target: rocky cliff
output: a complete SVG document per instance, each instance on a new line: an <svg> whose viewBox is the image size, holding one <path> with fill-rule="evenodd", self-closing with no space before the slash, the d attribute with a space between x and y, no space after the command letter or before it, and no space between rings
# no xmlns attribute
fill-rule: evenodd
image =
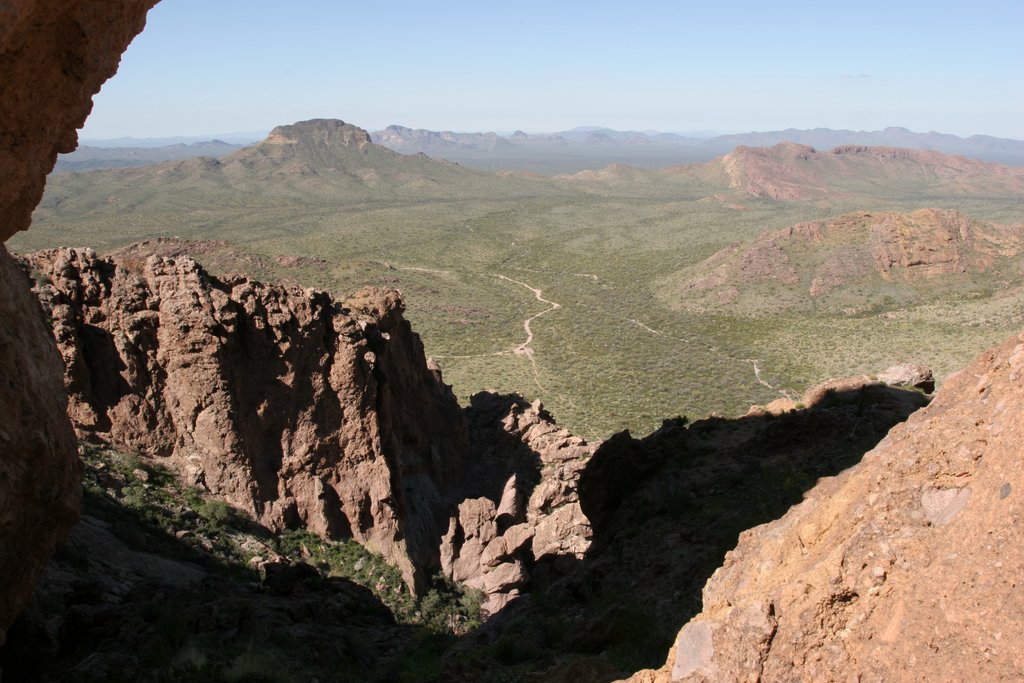
<svg viewBox="0 0 1024 683"><path fill-rule="evenodd" d="M342 306L320 291L265 286L246 278L215 280L188 257L104 260L88 250L56 250L32 254L27 260L65 361L69 414L83 436L97 435L122 448L162 456L192 483L224 497L273 529L301 525L330 538L351 536L397 562L411 583L422 579L419 568L437 565L437 530L445 512L437 486L452 478L466 456L467 434L464 419L451 393L426 367L421 344L402 316L403 304L395 291L365 290Z"/></svg>
<svg viewBox="0 0 1024 683"><path fill-rule="evenodd" d="M486 592L489 612L504 605L528 579L528 568L544 555L583 555L590 529L574 495L575 476L591 448L557 427L544 411L515 397L479 396L468 413L472 427L438 372L429 368L419 339L402 316L404 305L396 290L365 289L341 304L322 291L267 285L240 276L213 278L188 256L162 257L134 247L113 258L99 258L92 250L56 249L24 256L64 359L68 412L81 436L160 458L194 485L216 493L272 529L305 527L326 538L352 538L400 566L410 586L422 588L432 570Z"/></svg>
<svg viewBox="0 0 1024 683"><path fill-rule="evenodd" d="M64 413L60 358L45 320L28 288L28 279L4 248L0 245L0 293L0 329L0 454L0 621L0 645L4 639L4 631L28 599L33 583L61 539L78 517L81 469L76 456L74 436Z"/></svg>
<svg viewBox="0 0 1024 683"><path fill-rule="evenodd" d="M145 14L156 0L113 0L109 2L68 2L64 0L14 0L0 5L0 242L28 227L32 212L42 195L46 177L59 153L74 150L78 129L91 109L91 97L116 70L122 52L145 24ZM78 514L78 466L70 427L60 407L59 360L50 335L39 321L38 306L29 293L27 283L4 250L0 249L0 375L6 378L0 391L0 433L0 644L8 625L28 598L32 583Z"/></svg>
<svg viewBox="0 0 1024 683"><path fill-rule="evenodd" d="M1019 586L1024 564L1018 549L1022 541L1020 492L1024 485L1021 457L1024 355L1023 334L982 355L967 368L948 379L930 406L895 428L859 465L822 482L780 520L746 531L704 588L702 612L682 628L663 670L637 673L634 681L845 680L1016 680L1024 668L1019 646L1024 637L1020 615L1024 607Z"/></svg>

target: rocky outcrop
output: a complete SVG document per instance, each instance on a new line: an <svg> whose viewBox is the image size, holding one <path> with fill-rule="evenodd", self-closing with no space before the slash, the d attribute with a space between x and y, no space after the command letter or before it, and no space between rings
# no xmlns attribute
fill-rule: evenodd
<svg viewBox="0 0 1024 683"><path fill-rule="evenodd" d="M60 0L16 0L0 4L0 81L3 85L0 110L0 240L5 240L15 233L28 227L32 212L42 197L46 176L54 166L58 153L72 152L77 145L77 129L83 125L92 107L91 98L105 81L115 73L122 53L134 36L143 29L146 13L157 0L115 0L108 2L68 2Z"/></svg>
<svg viewBox="0 0 1024 683"><path fill-rule="evenodd" d="M999 291L991 282L1012 283L1017 276L1024 247L1024 228L1020 225L1000 225L972 220L957 211L931 208L907 212L856 212L767 232L748 243L734 243L680 275L681 306L699 309L727 306L772 310L828 308L847 310L853 303L866 307L892 306L899 301L925 301L943 288L954 288L969 284L981 289Z"/></svg>
<svg viewBox="0 0 1024 683"><path fill-rule="evenodd" d="M578 480L595 447L557 426L539 402L529 403L519 397L484 393L474 395L469 412L473 458L465 473L463 489L465 497L451 517L441 547L442 570L448 578L485 592L486 598L483 608L493 614L518 595L530 579L529 570L539 561L561 558L583 559L592 535L591 524L579 505Z"/></svg>
<svg viewBox="0 0 1024 683"><path fill-rule="evenodd" d="M742 533L738 544L704 588L702 612L681 630L664 669L636 674L635 681L856 680L1009 680L1018 678L1023 665L1018 646L1024 639L1020 615L1024 606L1018 584L1024 568L1020 495L1024 482L1021 452L1024 397L1024 338L1023 334L982 355L967 368L948 379L930 406L896 428L856 466L819 484L780 520Z"/></svg>
<svg viewBox="0 0 1024 683"><path fill-rule="evenodd" d="M422 345L402 316L403 304L396 291L365 289L341 305L322 292L286 286L267 286L242 276L213 278L188 256L147 256L144 244L105 259L90 250L61 249L30 253L23 259L51 321L64 362L69 414L83 438L96 438L163 459L194 485L210 490L273 529L302 526L328 538L353 538L399 565L410 585L422 587L432 570L486 593L486 610L495 612L519 594L536 562L555 557L581 558L589 545L590 527L576 494L577 477L593 448L558 427L542 407L515 396L478 395L465 416L439 374L424 358ZM160 242L147 244L167 254Z"/></svg>
<svg viewBox="0 0 1024 683"><path fill-rule="evenodd" d="M0 645L4 639L4 631L27 601L34 581L60 541L77 519L80 495L81 467L77 459L74 436L63 409L63 387L60 358L51 333L28 286L28 279L4 248L0 246L0 319L0 446Z"/></svg>
<svg viewBox="0 0 1024 683"><path fill-rule="evenodd" d="M905 364L900 364L892 367L879 374L875 380L865 375L845 378L827 380L807 389L798 400L784 396L763 405L752 405L746 415L780 415L800 409L815 408L841 400L846 400L870 388L887 386L919 390L926 394L932 393L936 387L932 371L928 367Z"/></svg>
<svg viewBox="0 0 1024 683"><path fill-rule="evenodd" d="M421 343L402 316L403 304L396 291L364 290L342 305L319 291L267 286L244 277L215 279L189 257L100 259L90 250L61 249L35 253L25 257L65 360L68 413L83 436L100 437L119 447L162 457L192 483L216 493L272 528L303 526L329 538L352 537L396 562L411 584L422 583L427 569L438 565L438 539L447 525L446 504L440 489L455 478L468 446L464 417L448 388L425 365Z"/></svg>
<svg viewBox="0 0 1024 683"><path fill-rule="evenodd" d="M0 5L0 242L27 227L59 152L71 152L77 144L77 132L91 109L91 97L116 70L123 50L144 25L145 15L156 0L114 0L110 2L68 2L61 0L14 0ZM28 292L27 283L4 250L0 250L0 375L5 378L0 389L0 410L5 417L0 429L0 643L4 638L4 631L28 597L28 590L60 539L66 534L78 513L78 466L70 427L60 407L59 366L52 339L39 317L37 305Z"/></svg>
<svg viewBox="0 0 1024 683"><path fill-rule="evenodd" d="M878 380L888 385L914 388L930 394L935 391L935 380L932 370L924 366L907 364L899 364L891 367L878 375Z"/></svg>
<svg viewBox="0 0 1024 683"><path fill-rule="evenodd" d="M1004 193L1018 194L1024 184L1024 170L929 150L847 145L825 152L803 144L783 142L769 147L739 146L721 158L700 167L705 177L720 175L718 182L726 182L729 188L742 196L764 198L779 201L798 201L816 199L857 198L877 194L877 184L891 183L893 188L905 188L910 196L915 193L931 196L999 196ZM865 183L863 178L872 178L871 183Z"/></svg>

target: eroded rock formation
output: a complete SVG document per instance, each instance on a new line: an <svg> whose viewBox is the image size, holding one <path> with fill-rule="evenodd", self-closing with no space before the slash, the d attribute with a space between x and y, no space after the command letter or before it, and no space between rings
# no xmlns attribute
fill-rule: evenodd
<svg viewBox="0 0 1024 683"><path fill-rule="evenodd" d="M146 13L157 0L125 0L70 2L59 0L14 0L0 5L0 152L0 241L28 227L32 212L42 196L46 176L54 166L58 153L72 152L77 145L77 129L83 125L92 107L91 98L116 71L121 55L131 40L144 26Z"/></svg>
<svg viewBox="0 0 1024 683"><path fill-rule="evenodd" d="M421 343L402 316L403 304L395 291L363 290L343 306L321 291L266 286L243 277L217 280L188 257L102 260L90 250L61 249L35 253L26 257L65 361L68 413L83 436L98 435L119 447L163 457L191 483L211 490L272 528L303 526L333 539L351 536L395 561L412 584L423 568L437 565L437 536L445 511L438 485L453 479L466 455L468 439L463 415L450 391L426 368Z"/></svg>
<svg viewBox="0 0 1024 683"><path fill-rule="evenodd" d="M520 397L481 393L473 397L469 413L474 457L463 475L465 498L451 517L441 548L442 571L448 578L483 591L488 596L483 609L492 614L507 604L529 580L529 568L542 559L562 557L581 560L589 547L593 530L579 503L578 480L595 447L557 426L539 402L529 403Z"/></svg>
<svg viewBox="0 0 1024 683"><path fill-rule="evenodd" d="M635 681L856 680L1012 680L1024 667L1018 644L1024 641L1020 577L1024 571L1020 493L1024 486L1021 445L1024 441L1024 338L1022 334L983 354L966 369L949 378L930 405L896 428L856 466L819 484L780 520L742 533L738 545L703 589L703 611L681 630L664 669L636 674Z"/></svg>
<svg viewBox="0 0 1024 683"><path fill-rule="evenodd" d="M157 257L135 246L112 258L100 258L90 249L55 249L25 255L24 262L50 320L64 361L69 414L83 438L95 438L164 459L191 483L216 493L273 529L302 526L328 538L353 538L399 565L411 586L423 587L433 569L484 592L492 613L518 594L535 562L548 556L583 557L591 532L576 495L576 479L592 448L558 427L542 408L512 396L479 395L470 410L472 441L463 410L424 357L422 345L402 316L404 305L396 291L365 289L341 305L319 291L283 286L267 286L242 276L212 277L188 256Z"/></svg>

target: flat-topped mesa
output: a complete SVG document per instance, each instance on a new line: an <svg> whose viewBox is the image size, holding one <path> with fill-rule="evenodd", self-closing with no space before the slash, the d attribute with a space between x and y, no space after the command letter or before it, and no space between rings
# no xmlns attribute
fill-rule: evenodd
<svg viewBox="0 0 1024 683"><path fill-rule="evenodd" d="M312 119L288 125L283 125L275 127L261 144L296 144L301 141L328 146L352 146L361 147L372 142L369 133L363 129L338 119Z"/></svg>

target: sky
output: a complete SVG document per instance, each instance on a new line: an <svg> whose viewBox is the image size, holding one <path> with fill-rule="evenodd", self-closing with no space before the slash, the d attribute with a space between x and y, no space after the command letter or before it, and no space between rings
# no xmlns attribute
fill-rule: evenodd
<svg viewBox="0 0 1024 683"><path fill-rule="evenodd" d="M118 74L102 88L81 138L187 136L269 130L273 126L316 117L339 118L372 131L393 124L434 130L551 132L588 124L628 130L741 132L820 127L875 130L889 126L962 135L983 134L1024 140L1024 1L988 1L788 2L588 1L459 2L391 0L373 5L342 0L163 0L149 13L147 26L125 53Z"/></svg>

